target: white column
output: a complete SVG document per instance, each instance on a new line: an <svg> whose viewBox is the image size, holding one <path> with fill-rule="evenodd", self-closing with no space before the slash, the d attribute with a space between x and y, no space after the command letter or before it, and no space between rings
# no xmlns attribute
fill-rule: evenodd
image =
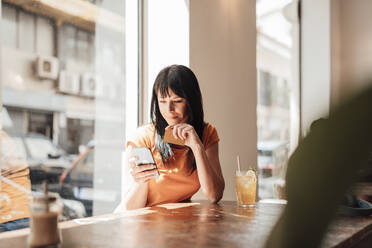
<svg viewBox="0 0 372 248"><path fill-rule="evenodd" d="M237 167L236 156L240 155L242 167L246 170L249 166L256 167L257 161L257 127L256 108L257 104L256 71L256 23L255 0L190 0L190 66L198 78L202 91L206 121L216 126L220 139L220 160L226 184L223 200L235 200L235 171ZM194 198L202 198L201 193Z"/></svg>
<svg viewBox="0 0 372 248"><path fill-rule="evenodd" d="M311 123L318 118L328 115L330 106L331 74L331 24L331 17L330 0L302 0L302 11L301 26L302 30L301 39L301 51L302 55L301 62L301 68L302 72L301 79L301 131L304 136L306 134Z"/></svg>

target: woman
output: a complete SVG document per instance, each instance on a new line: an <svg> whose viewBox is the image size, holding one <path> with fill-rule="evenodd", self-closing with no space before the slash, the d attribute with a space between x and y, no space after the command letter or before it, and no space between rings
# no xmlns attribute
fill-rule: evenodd
<svg viewBox="0 0 372 248"><path fill-rule="evenodd" d="M128 152L127 169L130 173L129 180L132 182L125 181L125 185L131 185L124 192L121 204L117 207L117 211L132 209L172 202L188 201L200 188L210 201L214 203L218 202L223 196L224 182L218 155L218 137L216 129L211 125L204 122L204 116L202 104L202 98L198 82L193 72L187 67L180 65L173 65L163 69L158 75L154 83L151 104L151 117L152 123L138 128L134 137L127 142ZM158 167L150 164L136 166L135 162L136 158L130 155L131 147L149 147ZM164 142L163 137L166 129L172 129L174 137L184 141L185 146L174 145Z"/></svg>

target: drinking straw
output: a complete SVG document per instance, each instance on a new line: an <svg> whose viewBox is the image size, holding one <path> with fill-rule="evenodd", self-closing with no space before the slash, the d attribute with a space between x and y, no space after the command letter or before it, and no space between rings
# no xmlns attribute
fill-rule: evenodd
<svg viewBox="0 0 372 248"><path fill-rule="evenodd" d="M45 181L44 179L43 184L44 195L46 199L45 198L46 202L46 212L49 212L49 205L48 190L48 183L46 179Z"/></svg>
<svg viewBox="0 0 372 248"><path fill-rule="evenodd" d="M240 166L240 158L238 154L237 157L238 169L239 173L241 171Z"/></svg>

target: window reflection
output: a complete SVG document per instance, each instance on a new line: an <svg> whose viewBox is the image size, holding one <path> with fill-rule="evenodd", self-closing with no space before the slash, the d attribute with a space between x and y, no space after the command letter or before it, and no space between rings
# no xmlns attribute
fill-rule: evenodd
<svg viewBox="0 0 372 248"><path fill-rule="evenodd" d="M82 0L51 1L33 0L15 1L3 0L1 8L2 57L1 68L2 92L1 104L3 108L2 127L12 141L13 146L1 145L1 154L2 198L13 202L11 208L17 208L19 201L11 201L18 183L13 177L4 178L9 175L7 164L10 158L28 169L29 173L22 175L32 183L26 188L25 194L30 198L30 191L35 192L41 189L41 182L46 179L49 183L49 190L61 194L65 208L63 212L64 220L111 212L120 200L121 158L124 145L125 123L132 123L126 119L125 93L126 85L126 58L125 49L137 49L137 45L132 47L126 47L127 38L132 40L131 44L135 44L138 31L125 33L125 24L138 16L132 16L125 20L125 7L132 8L136 14L136 0L126 6L126 1ZM130 57L127 61L131 61L130 68L137 68L137 58ZM131 85L137 85L136 77L131 77ZM132 96L132 101L138 101ZM137 52L130 55L137 56Z"/></svg>
<svg viewBox="0 0 372 248"><path fill-rule="evenodd" d="M29 212L28 205L30 201L31 186L29 176L29 170L28 165L23 155L23 151L18 149L19 145L19 139L18 143L5 132L0 130L0 149L1 151L0 170L0 231L4 228L1 224L11 221L19 220L29 217Z"/></svg>
<svg viewBox="0 0 372 248"><path fill-rule="evenodd" d="M50 157L54 157L58 156L58 152L57 148L53 145L49 139L39 138L34 137L32 138L25 138L25 142L30 152L30 156L36 159L44 159Z"/></svg>

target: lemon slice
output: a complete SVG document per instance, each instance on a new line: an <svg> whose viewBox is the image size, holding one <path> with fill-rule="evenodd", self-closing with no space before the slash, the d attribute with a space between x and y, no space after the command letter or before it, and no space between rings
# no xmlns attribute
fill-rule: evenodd
<svg viewBox="0 0 372 248"><path fill-rule="evenodd" d="M248 170L245 175L245 176L250 183L254 183L258 181L257 180L256 174L254 170Z"/></svg>

